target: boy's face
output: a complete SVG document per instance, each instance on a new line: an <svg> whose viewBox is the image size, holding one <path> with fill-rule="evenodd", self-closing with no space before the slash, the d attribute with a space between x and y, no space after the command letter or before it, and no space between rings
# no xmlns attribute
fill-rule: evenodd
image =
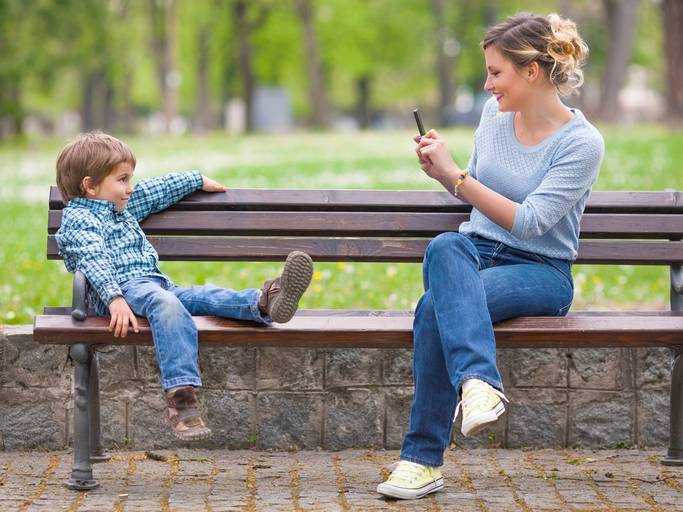
<svg viewBox="0 0 683 512"><path fill-rule="evenodd" d="M120 212L124 210L133 191L132 181L134 170L130 163L126 162L121 162L115 166L107 176L100 184L93 187L86 187L86 197L92 199L106 200L115 204L116 211Z"/></svg>

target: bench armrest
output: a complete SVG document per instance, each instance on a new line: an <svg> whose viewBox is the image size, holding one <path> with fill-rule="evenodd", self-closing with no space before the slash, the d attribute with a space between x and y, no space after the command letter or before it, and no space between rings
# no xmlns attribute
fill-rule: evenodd
<svg viewBox="0 0 683 512"><path fill-rule="evenodd" d="M87 299L89 284L84 274L77 270L74 275L72 298L72 310L71 315L75 320L84 321L87 317L88 306Z"/></svg>

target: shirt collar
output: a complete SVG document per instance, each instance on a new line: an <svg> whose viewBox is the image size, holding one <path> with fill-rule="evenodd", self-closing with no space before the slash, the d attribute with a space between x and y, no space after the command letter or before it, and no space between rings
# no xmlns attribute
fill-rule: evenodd
<svg viewBox="0 0 683 512"><path fill-rule="evenodd" d="M94 212L109 213L116 213L116 207L115 203L106 200L94 199L90 199L82 197L76 197L70 201L68 206L72 206L86 208Z"/></svg>

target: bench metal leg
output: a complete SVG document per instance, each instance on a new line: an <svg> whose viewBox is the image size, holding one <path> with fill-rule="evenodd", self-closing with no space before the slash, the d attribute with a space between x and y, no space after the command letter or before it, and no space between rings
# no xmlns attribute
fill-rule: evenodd
<svg viewBox="0 0 683 512"><path fill-rule="evenodd" d="M661 462L663 465L672 466L683 466L683 348L672 349L673 355L672 374L670 404L670 443L667 455Z"/></svg>
<svg viewBox="0 0 683 512"><path fill-rule="evenodd" d="M100 412L99 373L99 361L97 351L93 349L90 358L89 389L89 409L90 431L90 458L92 463L107 462L111 457L103 450L101 439Z"/></svg>
<svg viewBox="0 0 683 512"><path fill-rule="evenodd" d="M74 364L74 462L71 475L65 484L69 489L78 490L90 490L100 485L93 479L92 466L90 459L90 446L89 393L91 359L92 353L88 344L76 344L71 346L70 354Z"/></svg>

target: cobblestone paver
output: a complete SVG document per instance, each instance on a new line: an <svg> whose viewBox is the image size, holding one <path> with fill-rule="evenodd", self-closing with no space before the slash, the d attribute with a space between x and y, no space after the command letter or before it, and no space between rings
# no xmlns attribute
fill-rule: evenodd
<svg viewBox="0 0 683 512"><path fill-rule="evenodd" d="M397 452L362 450L331 452L317 451L275 452L180 449L176 451L140 452L115 452L109 462L95 465L94 472L101 485L98 489L85 493L69 491L62 485L70 472L71 452L0 452L0 511L115 511L208 511L368 511L372 510L467 511L479 512L490 511L683 511L683 468L666 468L657 463L663 450L527 450L493 449L452 450L447 453L444 471L447 487L441 492L415 502L385 500L375 493L376 484L388 475L390 465L398 456Z"/></svg>

